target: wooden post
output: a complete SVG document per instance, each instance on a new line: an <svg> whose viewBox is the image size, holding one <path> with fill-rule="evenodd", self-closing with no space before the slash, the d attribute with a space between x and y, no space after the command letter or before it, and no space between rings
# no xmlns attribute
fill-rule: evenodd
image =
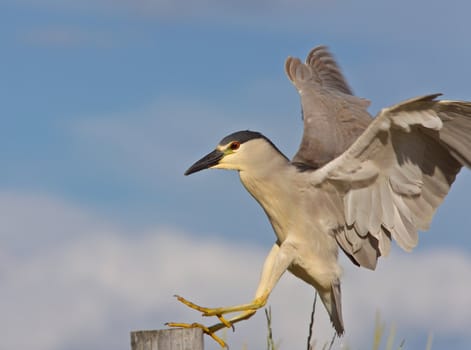
<svg viewBox="0 0 471 350"><path fill-rule="evenodd" d="M203 331L198 328L191 328L187 329L179 328L173 329L156 330L136 331L131 332L131 350L204 350Z"/></svg>

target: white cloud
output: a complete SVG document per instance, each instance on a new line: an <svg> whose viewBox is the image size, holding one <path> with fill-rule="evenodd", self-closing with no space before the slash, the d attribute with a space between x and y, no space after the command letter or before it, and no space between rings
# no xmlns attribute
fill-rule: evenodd
<svg viewBox="0 0 471 350"><path fill-rule="evenodd" d="M8 212L9 217L29 223L17 225L1 223L0 274L0 325L3 348L62 349L128 349L129 331L136 329L162 328L165 321L202 321L198 314L178 304L171 296L178 293L204 305L215 306L245 302L251 298L265 254L268 250L218 239L202 239L172 228L156 228L138 232L120 230L65 202L45 196L28 197L9 194L0 198L4 210L6 202L15 204ZM459 251L438 250L417 254L395 254L383 260L375 273L358 269L347 262L343 287L344 312L347 336L337 344L346 343L356 349L370 343L375 311L379 309L387 322L397 321L399 334L414 330L419 334L434 330L436 339L453 335L469 345L468 323L471 318L471 281L465 277L471 269L471 257ZM272 306L275 338L282 341L282 349L304 347L313 295L313 289L291 276L285 275L269 299ZM234 333L228 332L229 343L236 349L247 343L250 349L264 348L266 329L263 312L259 312L253 319L239 325ZM49 232L73 232L28 255L19 255L8 250L18 234L27 246L30 236L47 237ZM319 344L329 339L332 333L322 306L318 305L315 333ZM217 347L207 338L207 349Z"/></svg>
<svg viewBox="0 0 471 350"><path fill-rule="evenodd" d="M351 332L352 338L361 342L357 335L361 333L362 325L354 321L360 315L364 315L365 309L371 314L375 308L380 311L384 319L396 322L400 330L406 334L435 332L438 338L447 336L468 337L465 326L471 319L471 300L470 296L471 282L464 277L471 271L471 256L457 250L437 250L408 254L400 252L382 261L378 269L373 273L363 270L356 270L348 269L344 281L344 285L347 319L352 327ZM348 293L347 289L353 289L353 293Z"/></svg>

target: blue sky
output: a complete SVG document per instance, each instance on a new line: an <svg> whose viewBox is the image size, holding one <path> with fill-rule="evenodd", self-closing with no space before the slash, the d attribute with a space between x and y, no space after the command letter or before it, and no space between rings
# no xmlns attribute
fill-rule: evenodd
<svg viewBox="0 0 471 350"><path fill-rule="evenodd" d="M397 1L389 4L363 0L360 5L344 1L242 1L235 3L215 1L103 1L5 0L0 5L0 38L2 55L0 70L0 161L0 207L4 209L0 228L0 298L4 300L0 321L10 333L10 347L35 344L37 349L127 349L127 331L138 328L159 328L170 317L194 322L200 316L182 309L170 296L178 292L206 302L235 303L248 301L255 287L263 258L275 238L263 212L241 186L236 174L220 171L204 172L187 178L182 175L188 166L212 149L224 135L240 129L260 130L290 157L295 153L302 131L299 97L282 70L287 55L304 57L311 48L322 43L330 47L356 94L372 100L371 112L416 95L443 91L445 98L471 100L469 80L471 58L469 4L464 1ZM394 253L374 275L353 268L345 261L344 303L371 306L372 313L364 316L362 329L352 325L356 308L346 306L346 327L358 333L345 341L358 350L368 338L376 306L384 312L385 322L398 324L398 333L418 347L430 329L436 332L434 349L446 348L452 339L456 349L469 349L471 338L461 327L471 321L471 299L471 284L455 271L471 272L471 250L469 204L471 173L464 170L413 254ZM419 279L411 271L423 274L422 285L432 286L423 292L435 297L421 309L413 309L425 296L406 287L395 294L398 300L381 299L369 304L355 279L380 288L388 279L397 284ZM230 336L233 343L246 342L251 349L264 344L264 336L248 328L264 328L262 315ZM30 340L16 338L23 313L29 312L31 327L41 320L62 327L63 337L47 327ZM168 278L129 291L125 279L149 267L149 276L167 271ZM287 313L282 292L313 294L302 282L289 279L273 297L272 305ZM307 317L299 318L303 331L287 329L280 319L279 334L286 342L303 337ZM245 276L238 260L254 258L253 276ZM63 322L63 311L74 303L74 322ZM210 276L223 279L232 290L218 290ZM227 266L219 268L217 250L226 253ZM440 323L427 323L434 315L450 315ZM427 261L450 263L450 272L443 265L428 267ZM403 317L409 319L401 330L400 306L406 304ZM184 282L173 270L191 274ZM298 304L301 311L310 307L310 301ZM202 273L204 265L217 272ZM405 303L403 294L416 296ZM145 277L133 280L137 287ZM231 301L220 297L235 295ZM416 319L408 314L424 315Z"/></svg>

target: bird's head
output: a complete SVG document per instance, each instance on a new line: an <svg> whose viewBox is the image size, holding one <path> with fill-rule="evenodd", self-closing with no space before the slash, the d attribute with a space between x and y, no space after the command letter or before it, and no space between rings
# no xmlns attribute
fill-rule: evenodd
<svg viewBox="0 0 471 350"><path fill-rule="evenodd" d="M193 164L185 173L186 176L199 171L210 168L219 169L225 169L242 171L257 167L257 163L263 162L265 159L269 158L273 151L280 153L274 145L264 136L258 132L246 130L233 133L223 138L216 147L217 148Z"/></svg>

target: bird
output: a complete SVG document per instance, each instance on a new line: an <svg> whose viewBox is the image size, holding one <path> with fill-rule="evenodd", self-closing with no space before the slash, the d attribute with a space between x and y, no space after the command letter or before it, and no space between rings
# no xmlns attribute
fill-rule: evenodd
<svg viewBox="0 0 471 350"><path fill-rule="evenodd" d="M203 307L177 295L179 301L207 316L216 316L220 322L210 327L197 323L168 323L174 327L200 327L223 346L227 346L214 332L249 318L265 305L270 294L282 275L287 271L315 288L327 311L336 334L341 337L345 330L342 314L341 293L341 279L342 269L338 261L339 251L343 251L355 265L374 270L380 257L388 255L393 240L405 251L410 251L418 244L418 231L426 231L438 206L442 203L458 173L464 167L471 168L471 102L439 99L439 93L416 97L382 109L374 118L367 111L370 101L354 96L333 56L326 46L318 46L311 50L304 63L297 58L288 57L285 64L286 75L300 93L304 128L299 149L292 159L287 158L263 133L247 130L237 131L221 139L215 149L189 167L184 175L189 175L205 169L224 169L237 171L243 185L264 210L276 235L276 240L264 262L259 283L252 301L246 304L215 308ZM230 319L224 315L239 312Z"/></svg>

